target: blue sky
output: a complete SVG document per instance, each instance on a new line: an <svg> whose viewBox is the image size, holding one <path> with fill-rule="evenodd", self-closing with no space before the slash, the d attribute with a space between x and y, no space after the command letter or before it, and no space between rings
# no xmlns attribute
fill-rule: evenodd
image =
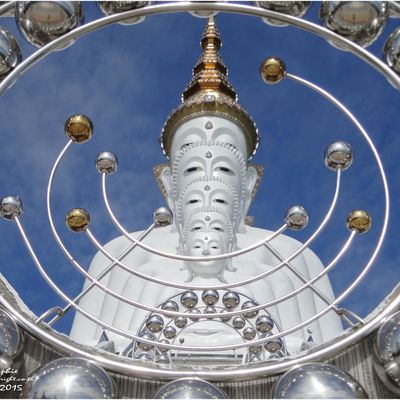
<svg viewBox="0 0 400 400"><path fill-rule="evenodd" d="M57 227L71 251L82 264L87 266L96 251L84 236L71 233L64 226L65 213L72 207L86 207L92 216L92 230L103 243L118 236L102 205L100 176L95 169L94 160L98 151L109 150L115 152L120 159L120 169L110 180L110 196L117 216L132 231L144 229L150 224L153 209L164 204L152 175L152 166L165 161L158 143L161 128L170 111L179 104L181 92L191 77L191 70L200 55L199 41L206 21L185 13L154 16L139 25L129 26L114 25L79 39L73 46L52 54L37 64L0 98L0 114L2 143L0 195L17 194L23 199L25 212L22 221L43 264L50 274L71 297L79 293L83 280L64 258L51 236L45 209L45 190L52 165L66 141L63 131L64 121L70 114L83 113L92 118L95 128L94 138L85 145L74 145L61 166L54 188L54 207ZM359 133L339 111L312 92L287 79L275 86L266 86L260 79L259 70L262 60L271 55L279 56L287 63L288 71L322 86L340 99L356 115L372 137L383 159L391 190L392 211L387 240L370 275L357 291L343 305L364 316L371 311L399 280L398 222L400 218L398 153L400 149L400 95L381 75L350 53L339 51L320 38L292 27L278 28L267 25L257 18L222 13L216 18L223 40L222 55L229 69L229 77L239 95L239 101L254 117L261 133L261 145L253 161L264 165L265 176L250 213L255 217L255 226L274 230L281 226L286 209L293 204L303 205L310 213L310 223L305 231L288 233L299 240L305 240L319 224L327 209L334 190L335 175L323 165L323 153L326 146L337 139L352 143L355 154L353 166L343 174L343 185L338 208L329 226L311 248L328 264L347 238L346 215L351 209L364 208L372 215L374 223L370 232L357 238L351 250L330 276L336 293L340 293L359 272L366 261L382 223L383 196L373 157ZM18 291L25 302L38 314L53 306L63 304L41 279L21 241L16 228L11 222L0 221L0 251L2 272ZM381 36L369 49L379 57L386 37L399 25L399 20L391 19ZM2 17L0 24L12 31L21 44L25 59L34 49L22 39L12 19ZM94 3L84 3L87 22L101 15ZM318 23L319 3L314 3L305 18ZM72 313L58 324L57 328L68 330Z"/></svg>

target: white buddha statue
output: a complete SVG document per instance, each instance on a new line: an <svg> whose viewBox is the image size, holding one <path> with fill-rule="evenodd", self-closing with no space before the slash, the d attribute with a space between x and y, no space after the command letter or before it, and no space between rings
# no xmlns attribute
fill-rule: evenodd
<svg viewBox="0 0 400 400"><path fill-rule="evenodd" d="M203 54L194 69L194 77L184 92L182 103L169 117L164 127L161 139L164 152L170 161L155 168L156 178L164 197L174 216L174 227L156 228L145 240L146 244L171 253L203 257L222 254L244 248L269 236L273 232L244 225L248 210L262 178L262 167L247 163L258 147L258 132L252 119L237 102L236 93L227 79L227 72L218 53L221 43L214 21L209 20L202 41ZM264 278L248 285L214 291L207 297L207 291L196 290L196 286L219 286L248 279L272 269L281 262L267 247L263 246L238 257L215 261L186 262L163 258L138 247L123 259L124 263L141 272L158 279L188 285L189 294L184 290L147 281L116 267L102 279L102 283L114 291L128 298L155 308L187 312L188 318L173 319L136 308L95 288L80 300L80 305L96 317L116 327L139 335L150 334L157 340L167 340L171 343L210 346L251 342L271 332L275 333L292 327L309 318L325 307L325 303L310 289L267 309L226 320L208 318L197 320L193 317L195 312L211 313L231 310L271 301L287 294L303 284L288 267L284 267ZM314 342L321 343L338 335L342 329L338 316L332 311L318 320L284 337L282 343L282 352L297 353L309 335L307 329L312 329ZM104 329L77 313L71 332L71 338L83 343L97 344ZM323 270L324 266L313 252L307 249L292 261L291 265L308 280ZM269 243L282 257L288 257L300 247L301 243L285 235L279 235ZM117 259L132 243L123 235L106 244L105 248ZM92 260L89 271L94 277L99 274L112 262L100 252ZM117 352L123 353L132 342L128 339L107 330L106 337L113 341ZM335 299L328 277L324 277L314 285L330 299ZM259 353L256 359L267 359L269 354ZM142 232L135 232L131 236L138 237ZM157 355L153 353L153 360L157 361ZM137 349L138 356L144 351Z"/></svg>

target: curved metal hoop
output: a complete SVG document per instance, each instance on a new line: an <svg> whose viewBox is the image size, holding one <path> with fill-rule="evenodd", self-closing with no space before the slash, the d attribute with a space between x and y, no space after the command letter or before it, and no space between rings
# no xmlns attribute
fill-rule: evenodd
<svg viewBox="0 0 400 400"><path fill-rule="evenodd" d="M88 236L94 245L114 263L118 265L128 272L142 278L165 286L169 286L188 290L227 289L232 287L243 286L249 282L254 282L270 275L281 268L304 251L308 246L319 234L326 225L330 218L334 210L338 198L340 185L340 171L338 169L335 193L330 207L321 224L306 242L294 253L289 257L268 271L250 279L229 284L214 286L207 286L201 287L182 284L161 280L139 272L124 264L119 260L115 258L102 247L95 238L88 228L87 232ZM50 175L47 190L47 212L51 230L56 241L61 250L70 262L85 278L104 291L114 297L128 304L148 311L161 313L170 316L187 316L187 314L177 312L162 310L136 302L119 294L105 286L98 280L89 274L75 259L69 252L62 241L55 227L52 211L51 202L51 194L55 175L61 161L73 142L70 140L61 151L54 164ZM254 311L269 307L294 296L308 287L315 281L327 273L337 262L338 258L335 259L319 276L309 283L275 300L252 308L247 310ZM239 315L243 313L241 310L224 313L214 313L214 318ZM43 268L38 268L44 278L55 291L59 294L59 287L57 290L53 281L49 279L48 275L41 272ZM271 240L279 234L283 228L270 236ZM80 312L73 301L67 300L71 305ZM91 315L91 319L98 324L99 320ZM261 245L270 240L262 240ZM164 257L169 257L169 253L165 253ZM199 313L198 317L207 316ZM103 174L103 184L105 181L105 174ZM339 254L343 255L343 247ZM141 242L136 240L135 244ZM344 246L348 248L349 243ZM132 237L127 233L129 238ZM92 314L88 313L87 316Z"/></svg>
<svg viewBox="0 0 400 400"><path fill-rule="evenodd" d="M225 11L263 17L270 17L294 25L344 46L354 54L368 63L385 76L395 87L400 88L400 78L378 59L353 43L325 29L307 21L277 13L252 7L233 4L165 4L125 13L104 18L83 26L44 47L36 52L12 72L0 85L0 95L7 89L32 65L47 54L72 38L77 38L85 34L115 22L137 16L143 16L161 13L181 11L213 9L219 11ZM59 348L79 354L95 360L110 368L123 372L134 372L139 376L146 378L155 377L177 377L197 375L211 380L215 379L246 378L263 374L280 372L294 365L299 359L282 361L277 365L265 365L258 367L250 367L245 370L229 371L213 371L212 373L204 371L168 371L131 364L127 364L112 358L106 358L100 355L95 355L62 340L32 323L29 319L14 309L8 300L2 294L0 298L5 306L30 330L40 334L44 339L53 343ZM365 336L374 329L376 325L399 305L400 299L398 296L377 316L353 334L339 339L332 344L316 350L302 357L302 361L310 361L316 358L327 357L348 345ZM383 241L383 236L381 236L370 260L358 278L331 305L331 307L343 300L365 275L376 258ZM389 205L387 182L380 159L372 142L366 134L365 139L371 147L378 164L383 182L387 206L384 219L383 231L386 231L388 219ZM319 318L319 314L313 317Z"/></svg>

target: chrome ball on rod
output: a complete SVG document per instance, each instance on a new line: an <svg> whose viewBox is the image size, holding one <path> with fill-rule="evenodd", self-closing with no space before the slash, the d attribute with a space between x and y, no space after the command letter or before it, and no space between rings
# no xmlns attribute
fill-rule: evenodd
<svg viewBox="0 0 400 400"><path fill-rule="evenodd" d="M99 173L105 173L109 175L110 174L115 173L118 169L118 160L117 156L113 153L108 151L98 153L96 159L96 168Z"/></svg>
<svg viewBox="0 0 400 400"><path fill-rule="evenodd" d="M21 199L17 196L10 195L3 197L0 201L0 216L5 219L8 220L12 220L22 215L23 213L23 207Z"/></svg>
<svg viewBox="0 0 400 400"><path fill-rule="evenodd" d="M353 159L353 153L352 148L349 144L344 142L339 141L331 144L326 148L325 152L325 156L324 158L326 167L334 171L340 170L344 171L350 167L352 163Z"/></svg>
<svg viewBox="0 0 400 400"><path fill-rule="evenodd" d="M389 17L389 6L387 1L324 1L321 6L320 13L320 17L326 27L336 33L354 42L363 47L371 45L378 37L383 30ZM335 47L340 47L334 44Z"/></svg>
<svg viewBox="0 0 400 400"><path fill-rule="evenodd" d="M17 41L12 34L2 27L0 27L0 80L4 77L10 72L22 61L22 57L20 47Z"/></svg>
<svg viewBox="0 0 400 400"><path fill-rule="evenodd" d="M25 39L32 45L39 48L62 36L83 24L84 20L84 14L81 2L77 1L18 1L16 4L15 14L18 27ZM71 40L66 44L57 50L70 46L76 40Z"/></svg>
<svg viewBox="0 0 400 400"><path fill-rule="evenodd" d="M302 17L306 14L309 9L311 5L311 1L254 1L255 5L265 9L297 17ZM270 25L277 26L286 26L289 24L282 22L278 21L272 18L263 18L264 22Z"/></svg>
<svg viewBox="0 0 400 400"><path fill-rule="evenodd" d="M112 15L124 12L138 9L146 7L151 5L152 1L97 1L97 4L101 12L106 16ZM121 21L120 20L119 24L124 25L132 25L137 24L144 21L146 17L136 17Z"/></svg>

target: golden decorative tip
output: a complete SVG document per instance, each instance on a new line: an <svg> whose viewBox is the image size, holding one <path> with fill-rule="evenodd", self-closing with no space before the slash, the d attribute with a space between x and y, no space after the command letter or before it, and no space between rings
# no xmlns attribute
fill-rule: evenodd
<svg viewBox="0 0 400 400"><path fill-rule="evenodd" d="M371 219L371 218L367 212L363 210L352 210L347 217L347 226L349 230L356 230L359 234L364 233L368 231L370 229L372 220Z"/></svg>
<svg viewBox="0 0 400 400"><path fill-rule="evenodd" d="M93 133L93 125L91 120L86 116L82 114L76 114L69 117L65 123L65 133L69 138L75 142L79 143L83 143L87 141L92 137Z"/></svg>
<svg viewBox="0 0 400 400"><path fill-rule="evenodd" d="M193 70L193 78L184 91L182 98L184 101L201 92L217 96L221 93L226 95L234 101L236 101L237 96L235 91L227 77L227 69L219 53L221 46L221 36L216 26L214 18L210 18L207 24L200 43L203 52Z"/></svg>
<svg viewBox="0 0 400 400"><path fill-rule="evenodd" d="M283 61L276 57L270 57L263 61L261 68L261 76L265 83L270 84L275 84L280 82L284 77L286 73L286 67Z"/></svg>
<svg viewBox="0 0 400 400"><path fill-rule="evenodd" d="M84 209L80 208L74 208L69 211L66 216L66 226L71 230L75 232L80 232L86 230L90 224L90 216L88 212Z"/></svg>

